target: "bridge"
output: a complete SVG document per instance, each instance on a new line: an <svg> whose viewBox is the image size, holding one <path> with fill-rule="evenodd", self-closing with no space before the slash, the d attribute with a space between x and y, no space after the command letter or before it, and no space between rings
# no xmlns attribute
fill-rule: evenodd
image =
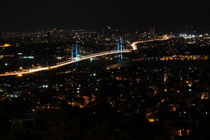
<svg viewBox="0 0 210 140"><path fill-rule="evenodd" d="M118 54L120 54L120 58L122 58L122 54L125 53L129 53L133 51L137 50L137 44L149 42L156 41L161 41L171 39L168 37L164 37L160 39L154 39L143 41L137 41L132 43L131 45L131 49L123 49L122 45L122 41L119 40L117 47L117 50L107 51L91 54L79 57L78 56L78 47L76 47L72 48L72 55L74 55L73 49L74 50L75 48L76 52L75 51L76 56L75 57L71 57L71 60L69 60L55 64L55 65L43 67L40 66L36 68L28 69L24 69L20 71L7 72L2 74L0 74L0 77L9 76L16 76L21 77L22 75L31 74L37 72L50 70L59 68L60 67L75 63L78 63L80 61L89 60L87 59L98 57L109 55Z"/></svg>

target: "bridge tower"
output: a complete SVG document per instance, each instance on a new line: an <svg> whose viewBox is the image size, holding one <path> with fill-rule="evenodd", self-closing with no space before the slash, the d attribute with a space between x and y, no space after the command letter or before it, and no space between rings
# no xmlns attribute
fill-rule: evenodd
<svg viewBox="0 0 210 140"><path fill-rule="evenodd" d="M74 60L78 61L79 59L79 45L78 44L74 44L72 45L71 46L71 60L73 61Z"/></svg>
<svg viewBox="0 0 210 140"><path fill-rule="evenodd" d="M122 51L123 51L122 39L120 38L117 42L117 51L120 52L120 58L122 61L123 57Z"/></svg>
<svg viewBox="0 0 210 140"><path fill-rule="evenodd" d="M80 60L79 59L79 51L78 53L79 49L79 45L76 44L75 47L76 51L75 49L76 53L75 51L76 55L76 61Z"/></svg>

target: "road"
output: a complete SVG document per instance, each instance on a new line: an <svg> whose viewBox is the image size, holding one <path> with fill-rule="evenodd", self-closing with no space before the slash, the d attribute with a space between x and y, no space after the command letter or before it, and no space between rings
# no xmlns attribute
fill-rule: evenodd
<svg viewBox="0 0 210 140"><path fill-rule="evenodd" d="M20 77L23 75L43 71L54 69L67 65L75 63L80 61L87 60L91 58L103 56L115 54L122 53L127 53L132 51L131 49L127 50L119 51L116 50L112 51L108 51L92 54L80 57L79 60L70 60L59 63L56 64L56 65L45 67L39 67L31 69L24 70L11 72L7 72L3 74L0 74L0 77L5 76L12 76L16 75Z"/></svg>
<svg viewBox="0 0 210 140"><path fill-rule="evenodd" d="M87 60L91 58L93 58L103 56L122 53L127 53L137 50L137 44L149 42L156 41L156 40L160 41L170 39L168 38L164 38L164 37L161 39L157 39L142 41L137 41L132 43L131 46L133 48L129 49L124 49L121 51L114 50L112 51L106 51L92 54L84 56L82 56L77 60L69 60L55 64L55 65L44 67L39 67L31 69L24 69L19 71L7 72L3 74L0 74L0 77L9 76L15 76L22 77L22 75L31 74L36 72L45 71L58 68L63 66L75 63L80 61Z"/></svg>

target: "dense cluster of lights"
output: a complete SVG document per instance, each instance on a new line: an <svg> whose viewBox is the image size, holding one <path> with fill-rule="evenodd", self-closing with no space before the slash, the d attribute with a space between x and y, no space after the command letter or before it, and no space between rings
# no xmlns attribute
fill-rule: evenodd
<svg viewBox="0 0 210 140"><path fill-rule="evenodd" d="M194 34L189 34L183 33L185 34L179 34L179 37L181 37L185 39L190 39L199 38L203 38L204 36L205 39L209 39L209 34L208 33L196 35Z"/></svg>
<svg viewBox="0 0 210 140"><path fill-rule="evenodd" d="M179 36L184 38L187 39L192 39L196 37L196 35L186 34L180 34Z"/></svg>

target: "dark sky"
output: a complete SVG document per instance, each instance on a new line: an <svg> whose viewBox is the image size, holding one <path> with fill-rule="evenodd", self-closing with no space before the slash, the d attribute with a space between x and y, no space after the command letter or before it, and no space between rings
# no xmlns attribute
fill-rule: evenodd
<svg viewBox="0 0 210 140"><path fill-rule="evenodd" d="M12 31L48 29L54 27L61 28L83 28L98 29L108 25L129 30L138 30L144 27L149 27L153 26L159 29L173 30L180 30L186 25L194 25L197 27L210 31L210 11L209 4L205 3L200 0L193 3L194 0L189 1L183 0L184 1L170 0L166 1L154 0L125 0L63 0L41 0L43 1L35 0L4 0L6 1L1 0L0 5L1 22L0 23L0 31Z"/></svg>

